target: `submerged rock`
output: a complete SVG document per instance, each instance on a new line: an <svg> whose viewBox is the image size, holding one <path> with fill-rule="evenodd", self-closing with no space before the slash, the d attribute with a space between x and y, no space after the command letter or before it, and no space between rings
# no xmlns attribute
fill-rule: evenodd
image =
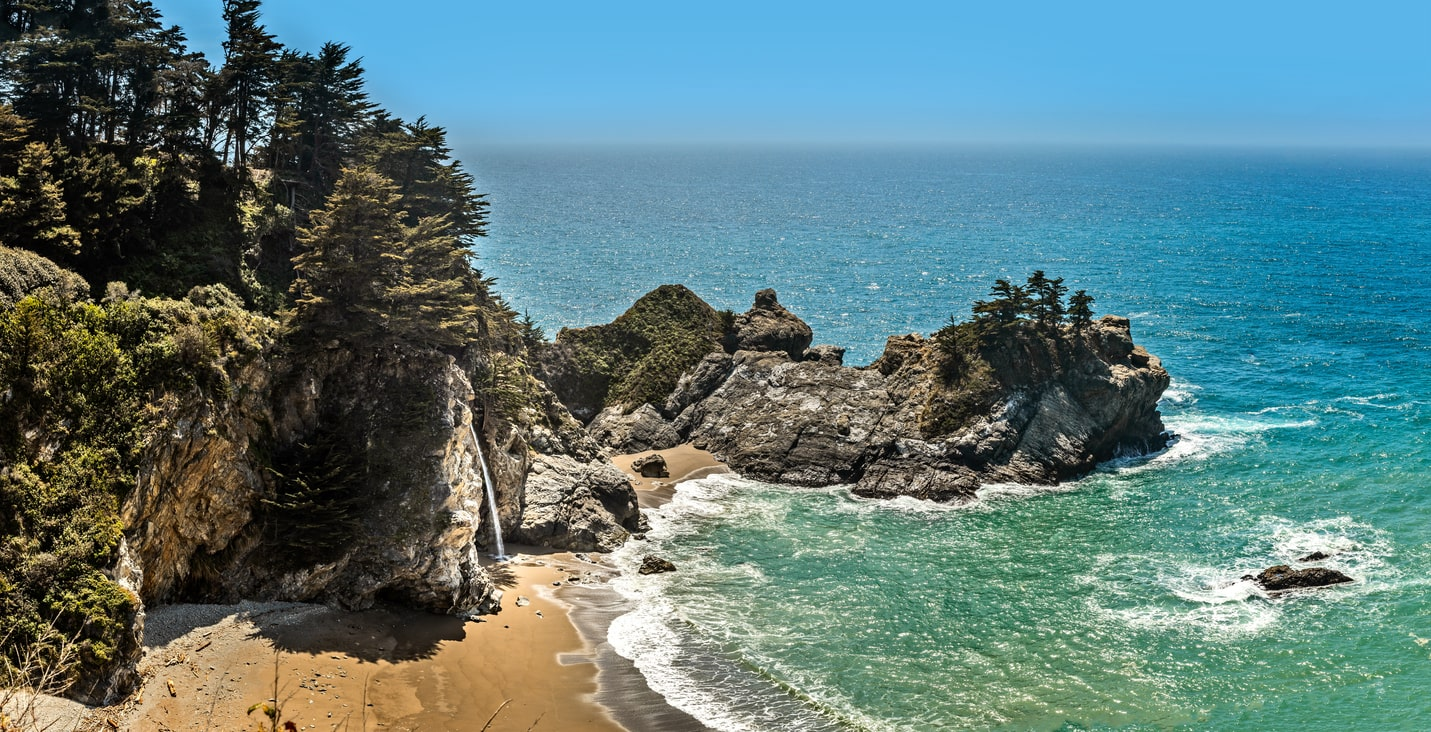
<svg viewBox="0 0 1431 732"><path fill-rule="evenodd" d="M666 559L653 555L648 555L644 557L641 567L638 570L641 575L647 575L661 573L673 572L677 569L675 565Z"/></svg>
<svg viewBox="0 0 1431 732"><path fill-rule="evenodd" d="M1255 576L1247 576L1265 589L1271 591L1319 587L1343 583L1352 582L1353 578L1333 569L1318 567L1302 569L1294 569L1287 565L1278 565L1267 569Z"/></svg>
<svg viewBox="0 0 1431 732"><path fill-rule="evenodd" d="M1327 560L1331 555L1325 552L1319 551L1315 551L1298 559L1297 562L1308 562Z"/></svg>

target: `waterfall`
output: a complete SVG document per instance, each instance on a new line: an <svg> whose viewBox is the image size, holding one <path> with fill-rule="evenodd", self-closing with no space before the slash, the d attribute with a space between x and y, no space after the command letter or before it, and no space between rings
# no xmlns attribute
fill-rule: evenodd
<svg viewBox="0 0 1431 732"><path fill-rule="evenodd" d="M496 547L495 559L503 560L507 558L502 536L495 493L495 488L487 462L473 424L469 422L469 433L476 448L479 461L481 465L484 484L484 491L487 499L491 524Z"/></svg>

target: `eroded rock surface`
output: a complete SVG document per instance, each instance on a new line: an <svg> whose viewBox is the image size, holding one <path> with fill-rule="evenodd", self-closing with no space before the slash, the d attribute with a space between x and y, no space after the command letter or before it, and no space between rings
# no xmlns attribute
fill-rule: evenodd
<svg viewBox="0 0 1431 732"><path fill-rule="evenodd" d="M761 291L750 311L737 317L725 344L730 353L711 352L683 374L661 405L623 416L620 429L612 428L615 418L595 421L597 437L620 451L653 443L630 435L661 435L661 445L675 436L721 456L733 470L749 477L796 485L854 484L855 493L873 498L907 495L945 502L970 498L980 483L998 481L1047 484L1074 477L1117 455L1146 453L1162 448L1168 440L1156 403L1170 382L1158 359L1133 343L1128 319L1109 315L1078 330L1066 325L1055 331L1021 327L989 339L975 355L958 360L934 340L914 334L890 337L884 354L867 368L844 367L842 349L830 346L810 347L809 327L778 303L773 291Z"/></svg>
<svg viewBox="0 0 1431 732"><path fill-rule="evenodd" d="M1295 569L1287 565L1278 565L1267 569L1252 578L1267 591L1281 591L1293 589L1313 588L1355 581L1343 573L1334 569L1318 567Z"/></svg>

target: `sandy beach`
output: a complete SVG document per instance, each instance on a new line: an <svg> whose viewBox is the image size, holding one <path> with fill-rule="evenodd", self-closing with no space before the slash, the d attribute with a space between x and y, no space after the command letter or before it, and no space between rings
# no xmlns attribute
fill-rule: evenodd
<svg viewBox="0 0 1431 732"><path fill-rule="evenodd" d="M396 608L351 612L303 603L243 603L235 605L177 605L152 608L145 622L146 655L138 667L144 681L140 691L118 706L92 710L81 725L70 715L54 728L175 731L254 728L268 706L300 730L490 730L494 732L536 730L703 730L704 725L668 705L646 685L638 670L605 642L611 620L626 612L625 599L604 583L616 572L597 555L552 552L541 548L516 546L509 562L517 583L504 590L501 613L470 620ZM617 456L612 461L631 476L645 508L667 502L679 482L727 470L708 453L683 445L663 452L671 477L643 478L630 472L630 462L651 453Z"/></svg>
<svg viewBox="0 0 1431 732"><path fill-rule="evenodd" d="M674 448L616 456L612 458L612 463L630 476L637 491L642 508L655 508L669 501L679 483L715 474L729 472L729 468L714 458L710 453L688 444L684 444ZM661 478L645 478L636 473L631 466L634 461L653 454L660 454L666 461L669 477Z"/></svg>

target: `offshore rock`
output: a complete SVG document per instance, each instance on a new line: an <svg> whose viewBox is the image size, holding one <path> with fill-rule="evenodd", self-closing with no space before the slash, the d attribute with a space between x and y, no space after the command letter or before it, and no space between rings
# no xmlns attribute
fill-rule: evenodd
<svg viewBox="0 0 1431 732"><path fill-rule="evenodd" d="M1317 567L1302 569L1294 569L1287 565L1278 565L1265 570L1254 577L1248 576L1268 591L1280 591L1294 589L1321 587L1336 584L1352 582L1353 578L1333 569Z"/></svg>
<svg viewBox="0 0 1431 732"><path fill-rule="evenodd" d="M655 555L646 555L638 571L642 575L646 575L673 572L678 568L671 562L665 559Z"/></svg>
<svg viewBox="0 0 1431 732"><path fill-rule="evenodd" d="M813 333L809 326L778 303L776 293L773 289L765 289L757 292L752 308L745 313L737 316L733 330L725 338L725 351L733 354L739 351L761 351L782 352L794 360L800 360L811 344Z"/></svg>

